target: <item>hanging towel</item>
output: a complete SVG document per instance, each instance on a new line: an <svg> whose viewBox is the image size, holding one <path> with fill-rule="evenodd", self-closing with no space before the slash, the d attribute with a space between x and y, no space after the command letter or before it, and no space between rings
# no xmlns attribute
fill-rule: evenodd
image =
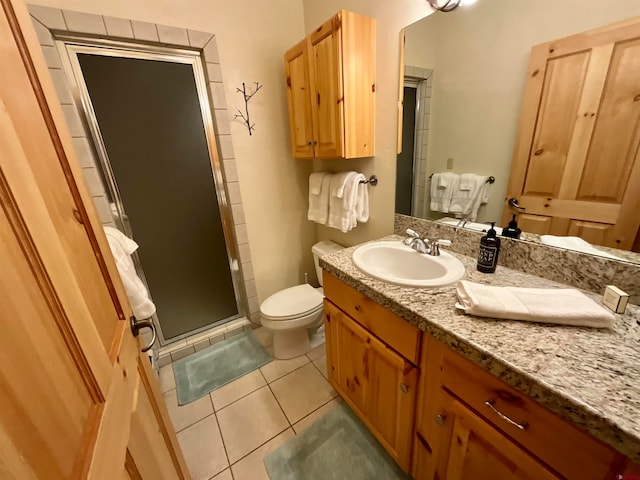
<svg viewBox="0 0 640 480"><path fill-rule="evenodd" d="M463 191L467 191L471 190L474 184L475 176L475 174L466 173L461 175L460 184L459 190Z"/></svg>
<svg viewBox="0 0 640 480"><path fill-rule="evenodd" d="M330 184L329 207L328 219L326 225L330 227L338 229L345 233L351 230L356 225L355 214L355 204L357 193L357 187L354 189L354 181L359 173L352 171L342 172L332 175Z"/></svg>
<svg viewBox="0 0 640 480"><path fill-rule="evenodd" d="M456 306L464 310L467 314L486 317L557 324L576 326L583 326L601 328L611 328L615 320L614 315L581 292L575 289L548 289L488 286L463 280L457 284L457 295L460 302Z"/></svg>
<svg viewBox="0 0 640 480"><path fill-rule="evenodd" d="M310 175L309 182L309 200L308 219L317 223L326 224L328 216L329 206L329 196L330 184L332 175L325 172L315 172Z"/></svg>
<svg viewBox="0 0 640 480"><path fill-rule="evenodd" d="M489 197L489 183L486 182L488 177L472 174L463 174L466 183L471 186L469 190L462 190L462 177L457 189L452 192L452 197L449 212L465 217L470 221L474 221L477 217L477 213L480 206L488 201Z"/></svg>
<svg viewBox="0 0 640 480"><path fill-rule="evenodd" d="M609 253L596 247L579 237L571 236L540 235L541 244L563 248L564 248L580 252L604 257L616 260L623 260L619 257Z"/></svg>
<svg viewBox="0 0 640 480"><path fill-rule="evenodd" d="M435 173L432 175L430 193L431 191L430 209L433 211L448 212L451 202L452 192L458 188L460 180L460 176L452 172L444 172L440 173Z"/></svg>
<svg viewBox="0 0 640 480"><path fill-rule="evenodd" d="M131 305L134 315L139 319L145 319L151 317L156 311L156 307L149 297L147 290L141 280L136 273L134 265L130 255L138 249L138 244L117 229L105 225L104 230L118 270Z"/></svg>
<svg viewBox="0 0 640 480"><path fill-rule="evenodd" d="M366 223L369 218L369 188L367 183L361 183L360 180L365 180L366 182L366 177L361 174L358 178L357 190L356 213L356 218L357 222Z"/></svg>

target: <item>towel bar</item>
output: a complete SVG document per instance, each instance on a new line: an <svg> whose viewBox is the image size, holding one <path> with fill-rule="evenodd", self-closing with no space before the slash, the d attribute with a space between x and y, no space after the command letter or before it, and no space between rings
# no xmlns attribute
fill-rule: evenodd
<svg viewBox="0 0 640 480"><path fill-rule="evenodd" d="M486 183L488 183L493 184L495 181L496 180L494 176L489 176L486 181ZM433 173L430 175L429 175L428 179L431 179L433 177Z"/></svg>
<svg viewBox="0 0 640 480"><path fill-rule="evenodd" d="M373 175L367 180L360 180L359 184L371 184L372 186L376 186L378 182L377 176Z"/></svg>

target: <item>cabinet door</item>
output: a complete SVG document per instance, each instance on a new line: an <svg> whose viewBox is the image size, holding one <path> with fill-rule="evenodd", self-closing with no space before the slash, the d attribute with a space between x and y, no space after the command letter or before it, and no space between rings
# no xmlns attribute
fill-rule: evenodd
<svg viewBox="0 0 640 480"><path fill-rule="evenodd" d="M312 127L311 98L309 71L308 48L307 38L288 51L285 55L285 70L287 82L287 93L291 147L292 155L296 158L313 158L314 154L313 142L314 138Z"/></svg>
<svg viewBox="0 0 640 480"><path fill-rule="evenodd" d="M446 476L447 480L478 479L525 480L523 479L538 480L555 479L559 478L509 439L452 397L443 394L442 416L445 422L440 427L448 438L440 444L444 446L435 453L438 457L438 463L446 462Z"/></svg>
<svg viewBox="0 0 640 480"><path fill-rule="evenodd" d="M341 34L340 16L336 16L326 22L310 36L310 56L311 104L314 134L314 149L316 157L327 158L333 158L344 157L343 138L344 127L342 79Z"/></svg>
<svg viewBox="0 0 640 480"><path fill-rule="evenodd" d="M325 315L327 339L329 377L333 385L403 469L407 471L409 467L417 377L417 368L397 354L353 320L330 303L325 301Z"/></svg>

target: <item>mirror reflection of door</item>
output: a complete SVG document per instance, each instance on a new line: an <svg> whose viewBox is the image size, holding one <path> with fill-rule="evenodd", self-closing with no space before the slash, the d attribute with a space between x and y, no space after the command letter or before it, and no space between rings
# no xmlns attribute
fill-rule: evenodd
<svg viewBox="0 0 640 480"><path fill-rule="evenodd" d="M640 164L638 160L640 140L640 91L638 82L640 75L640 18L585 32L536 46L532 49L518 137L513 160L507 198L516 198L523 211L518 218L522 229L533 233L578 236L593 244L626 249L632 249L640 224ZM511 215L507 205L503 218L504 224Z"/></svg>
<svg viewBox="0 0 640 480"><path fill-rule="evenodd" d="M407 215L412 215L412 190L409 186L413 185L414 169L414 156L416 109L417 85L412 82L404 86L403 118L402 145L402 151L397 155L396 178L396 213Z"/></svg>

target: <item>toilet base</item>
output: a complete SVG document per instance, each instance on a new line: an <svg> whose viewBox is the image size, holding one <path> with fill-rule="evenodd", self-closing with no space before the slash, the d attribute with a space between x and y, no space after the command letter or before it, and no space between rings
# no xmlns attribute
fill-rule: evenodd
<svg viewBox="0 0 640 480"><path fill-rule="evenodd" d="M273 356L277 359L289 359L308 353L312 348L309 336L308 328L300 328L298 329L273 331Z"/></svg>

